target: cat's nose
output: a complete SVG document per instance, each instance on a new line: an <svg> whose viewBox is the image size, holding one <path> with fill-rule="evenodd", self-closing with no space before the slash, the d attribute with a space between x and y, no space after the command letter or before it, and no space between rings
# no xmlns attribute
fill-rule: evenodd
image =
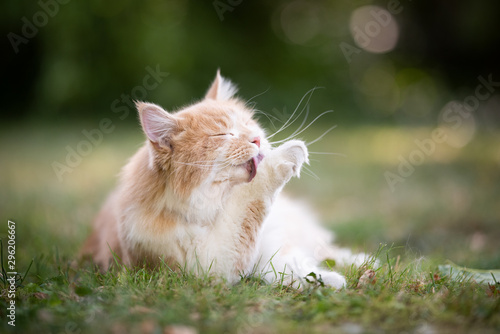
<svg viewBox="0 0 500 334"><path fill-rule="evenodd" d="M260 137L258 136L254 138L253 138L252 142L251 140L252 143L257 145L258 148L260 148Z"/></svg>

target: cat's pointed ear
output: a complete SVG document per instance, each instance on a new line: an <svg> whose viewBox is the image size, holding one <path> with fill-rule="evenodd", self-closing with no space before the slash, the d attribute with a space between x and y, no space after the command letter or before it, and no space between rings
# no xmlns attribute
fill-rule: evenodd
<svg viewBox="0 0 500 334"><path fill-rule="evenodd" d="M150 103L140 102L136 102L136 106L138 111L142 127L146 135L153 145L158 149L163 148L172 150L171 138L172 134L177 130L178 126L176 119L162 108L160 106Z"/></svg>
<svg viewBox="0 0 500 334"><path fill-rule="evenodd" d="M206 99L221 100L228 100L234 96L238 90L235 84L234 84L229 80L225 78L220 75L220 70L218 70L215 79L207 92L205 97Z"/></svg>

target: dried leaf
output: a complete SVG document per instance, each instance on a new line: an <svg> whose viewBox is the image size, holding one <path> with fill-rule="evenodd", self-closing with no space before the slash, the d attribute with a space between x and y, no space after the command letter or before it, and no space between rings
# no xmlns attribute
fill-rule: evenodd
<svg viewBox="0 0 500 334"><path fill-rule="evenodd" d="M139 305L138 305L131 307L129 310L130 313L141 314L145 314L154 313L155 311L156 310Z"/></svg>
<svg viewBox="0 0 500 334"><path fill-rule="evenodd" d="M370 285L374 285L375 284L377 280L376 273L374 270L370 269L367 269L360 278L358 282L357 288L365 287Z"/></svg>
<svg viewBox="0 0 500 334"><path fill-rule="evenodd" d="M492 284L488 283L488 287L486 290L486 294L490 297L496 296L500 296L500 289L499 291L500 284Z"/></svg>
<svg viewBox="0 0 500 334"><path fill-rule="evenodd" d="M38 299L46 299L50 296L48 294L40 292L37 292L33 293L33 296Z"/></svg>

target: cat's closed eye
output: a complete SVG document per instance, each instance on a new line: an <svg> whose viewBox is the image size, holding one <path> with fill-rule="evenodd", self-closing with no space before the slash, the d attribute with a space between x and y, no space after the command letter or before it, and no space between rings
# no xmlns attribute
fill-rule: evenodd
<svg viewBox="0 0 500 334"><path fill-rule="evenodd" d="M220 133L218 134L210 135L210 137L214 137L229 136L234 136L234 134L232 133Z"/></svg>

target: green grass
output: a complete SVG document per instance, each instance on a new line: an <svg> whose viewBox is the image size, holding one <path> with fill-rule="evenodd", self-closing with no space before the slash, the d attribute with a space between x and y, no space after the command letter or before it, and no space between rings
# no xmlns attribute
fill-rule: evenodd
<svg viewBox="0 0 500 334"><path fill-rule="evenodd" d="M182 325L191 327L202 333L263 333L286 332L382 333L389 332L428 333L500 332L500 285L477 282L469 275L439 267L450 260L461 266L480 269L500 269L500 188L500 152L497 147L499 136L494 133L480 133L463 149L454 149L442 144L393 194L383 178L384 171L397 169L397 155L407 156L414 148L413 139L427 137L431 129L367 127L335 130L310 149L317 152L339 152L346 156L312 155L311 170L319 177L319 181L305 173L300 180L293 180L287 188L287 192L305 199L314 207L323 221L334 230L341 245L373 253L382 265L375 269L374 280L359 280L371 266L334 268L347 276L348 287L338 292L313 284L301 292L285 287L264 285L258 278L244 279L237 285L231 286L210 277L199 278L164 267L151 271L141 269L117 270L104 274L97 273L88 265L76 266L74 261L79 248L88 234L92 220L109 190L113 187L120 168L143 141L139 128L117 123L117 129L105 137L71 174L65 174L63 182L58 182L50 164L55 160L63 162L66 145L75 146L83 138L80 132L86 126L22 126L2 129L0 136L1 167L0 180L0 238L7 243L7 218L16 222L16 269L24 274L33 259L33 264L25 280L19 279L16 300L16 328L9 326L5 317L8 300L3 282L0 302L1 332L38 333L161 333ZM321 134L321 128L306 132L305 138L310 140Z"/></svg>

